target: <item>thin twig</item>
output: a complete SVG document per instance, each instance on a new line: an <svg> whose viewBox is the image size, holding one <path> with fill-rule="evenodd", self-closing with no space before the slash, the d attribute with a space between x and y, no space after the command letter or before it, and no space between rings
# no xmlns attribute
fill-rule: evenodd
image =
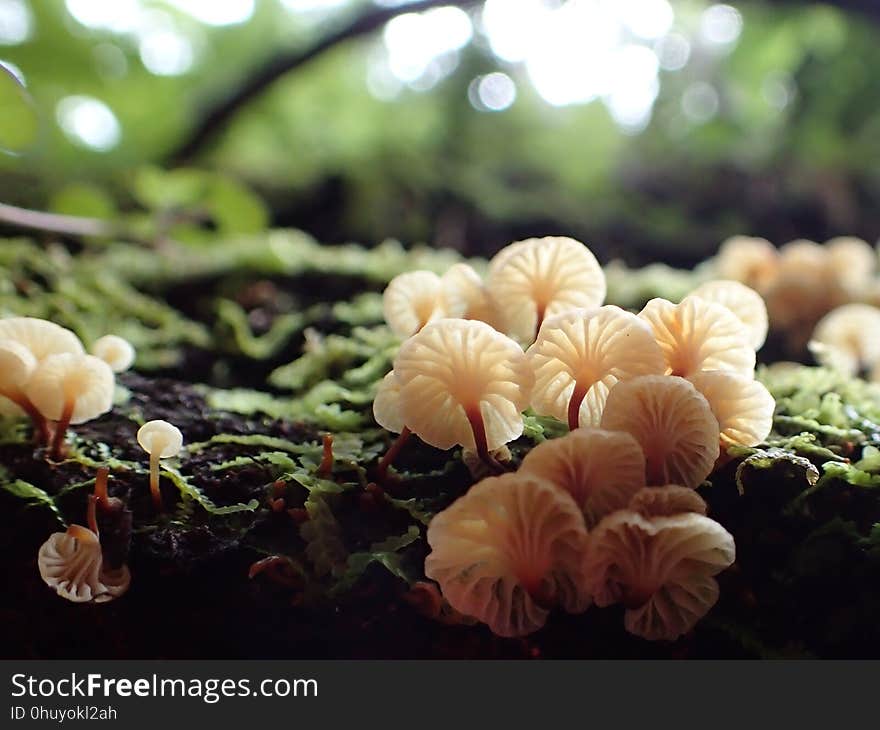
<svg viewBox="0 0 880 730"><path fill-rule="evenodd" d="M75 236L111 237L120 233L118 226L110 221L100 219L56 214L40 211L36 211L0 203L0 222L18 227Z"/></svg>
<svg viewBox="0 0 880 730"><path fill-rule="evenodd" d="M287 53L271 58L258 68L227 96L208 107L193 129L180 145L167 156L167 162L171 167L188 162L223 129L236 112L282 76L303 65L330 49L345 41L371 33L399 14L423 11L438 6L449 6L468 7L476 4L482 0L420 0L398 6L374 8L356 17L348 24L324 37L308 48Z"/></svg>

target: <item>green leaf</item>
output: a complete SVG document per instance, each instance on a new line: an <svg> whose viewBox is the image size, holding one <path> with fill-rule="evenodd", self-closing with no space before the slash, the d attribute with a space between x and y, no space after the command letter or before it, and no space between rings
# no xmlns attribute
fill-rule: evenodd
<svg viewBox="0 0 880 730"><path fill-rule="evenodd" d="M345 572L331 592L332 595L338 595L350 589L361 577L372 563L380 564L392 574L410 584L417 578L405 570L401 553L408 546L420 539L420 532L418 527L410 526L405 534L398 536L390 537L383 541L372 544L368 550L349 555Z"/></svg>
<svg viewBox="0 0 880 730"><path fill-rule="evenodd" d="M348 554L341 536L341 529L326 501L318 493L312 492L304 505L310 518L300 526L300 535L306 543L306 555L314 567L316 574L320 577L330 574L337 578L344 573Z"/></svg>
<svg viewBox="0 0 880 730"><path fill-rule="evenodd" d="M55 515L62 525L66 524L53 498L44 490L34 485L20 479L9 482L0 483L0 488L14 496L27 502L31 505L43 505L49 508Z"/></svg>
<svg viewBox="0 0 880 730"><path fill-rule="evenodd" d="M116 216L117 211L114 199L98 186L85 183L71 183L57 191L50 199L49 207L53 212L64 215L88 217L109 220Z"/></svg>
<svg viewBox="0 0 880 730"><path fill-rule="evenodd" d="M10 70L0 63L0 120L0 150L10 153L17 154L27 151L36 143L39 129L39 119L31 97L27 90L19 80Z"/></svg>

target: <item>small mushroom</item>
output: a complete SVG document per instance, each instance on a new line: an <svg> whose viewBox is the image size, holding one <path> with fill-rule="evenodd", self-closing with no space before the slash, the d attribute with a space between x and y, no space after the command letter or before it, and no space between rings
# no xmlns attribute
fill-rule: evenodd
<svg viewBox="0 0 880 730"><path fill-rule="evenodd" d="M96 503L94 499L90 501L89 518L91 529L78 525L71 525L66 532L53 533L38 551L38 566L40 574L45 583L56 591L59 596L76 603L94 602L99 603L110 601L124 594L130 585L131 576L127 566L123 565L116 569L105 568L94 512Z"/></svg>
<svg viewBox="0 0 880 730"><path fill-rule="evenodd" d="M880 339L876 336L880 328L880 308L869 305L854 303L836 308L822 318L816 326L809 344L809 349L820 364L852 376L864 371L870 371L880 363Z"/></svg>
<svg viewBox="0 0 880 730"><path fill-rule="evenodd" d="M383 310L386 323L396 335L405 338L417 333L428 323L436 319L448 316L443 284L439 276L430 271L413 271L401 274L393 278L385 290L383 296Z"/></svg>
<svg viewBox="0 0 880 730"><path fill-rule="evenodd" d="M672 641L691 630L708 612L717 601L719 592L714 576L734 563L735 547L733 538L721 525L700 514L691 512L672 516L645 517L633 511L621 510L606 517L590 535L584 568L587 584L599 606L621 603L625 608L624 620L626 631L646 639Z"/></svg>
<svg viewBox="0 0 880 730"><path fill-rule="evenodd" d="M729 371L704 371L691 376L690 380L696 388L706 399L719 425L721 443L724 448L731 445L754 446L766 440L772 430L775 400L764 385L752 378Z"/></svg>
<svg viewBox="0 0 880 730"><path fill-rule="evenodd" d="M374 398L373 407L374 418L378 425L388 431L399 435L378 464L376 478L381 481L385 480L388 470L410 437L411 432L404 423L401 410L400 395L400 387L395 372L393 371L386 375L380 383Z"/></svg>
<svg viewBox="0 0 880 730"><path fill-rule="evenodd" d="M539 415L550 415L568 423L570 429L599 424L608 392L618 381L639 375L664 373L665 360L649 326L636 316L615 306L607 305L593 310L575 309L545 320L535 342L526 353L531 368L535 374L535 384L532 391L531 406Z"/></svg>
<svg viewBox="0 0 880 730"><path fill-rule="evenodd" d="M454 265L440 278L443 285L447 316L459 318L479 320L493 325L495 317L488 292L480 276L469 264L459 263Z"/></svg>
<svg viewBox="0 0 880 730"><path fill-rule="evenodd" d="M586 535L582 514L570 496L549 483L526 474L507 474L500 477L490 477L473 486L466 494L433 518L428 528L427 539L432 551L425 561L425 574L440 584L443 595L455 610L486 623L495 634L506 637L521 636L534 632L544 624L550 608L558 604L572 614L588 608L590 599L583 589L581 564Z"/></svg>
<svg viewBox="0 0 880 730"><path fill-rule="evenodd" d="M0 340L12 340L18 342L28 348L35 359L39 362L51 355L60 354L83 354L84 350L79 338L72 332L50 321L28 317L11 317L0 319Z"/></svg>
<svg viewBox="0 0 880 730"><path fill-rule="evenodd" d="M687 380L672 376L640 376L617 384L609 393L601 425L603 429L628 432L640 444L646 460L646 484L654 486L673 483L695 488L710 474L719 455L720 428L705 397Z"/></svg>
<svg viewBox="0 0 880 730"><path fill-rule="evenodd" d="M37 362L29 349L22 344L13 340L0 340L0 400L4 399L10 404L8 412L12 415L17 411L26 413L32 420L39 443L47 443L50 438L46 419L25 393L24 389L37 366Z"/></svg>
<svg viewBox="0 0 880 730"><path fill-rule="evenodd" d="M150 456L150 489L154 504L158 510L162 510L161 492L159 486L159 467L161 459L171 458L179 454L183 445L183 436L179 429L164 420L154 420L146 423L140 428L137 434L137 440L139 444Z"/></svg>
<svg viewBox="0 0 880 730"><path fill-rule="evenodd" d="M65 436L69 425L85 423L107 412L112 408L115 380L113 372L104 361L90 355L63 353L48 356L38 364L26 387L26 395L45 418L57 422L50 452L51 457L56 460L61 457Z"/></svg>
<svg viewBox="0 0 880 730"><path fill-rule="evenodd" d="M588 530L596 525L602 517L616 510L625 508L633 495L645 486L645 459L639 443L629 433L608 431L595 428L580 428L562 437L543 442L531 450L522 461L520 472L547 480L570 494L583 513Z"/></svg>
<svg viewBox="0 0 880 730"><path fill-rule="evenodd" d="M646 518L670 516L691 512L705 516L707 512L707 505L695 490L678 485L666 485L659 487L644 487L634 494L629 503L628 509L637 513Z"/></svg>
<svg viewBox="0 0 880 730"><path fill-rule="evenodd" d="M603 303L606 292L604 273L590 250L580 242L566 237L549 237L518 242L498 254L490 267L487 288L498 316L500 328L514 338L524 343L533 342L545 318L576 308L595 308Z"/></svg>
<svg viewBox="0 0 880 730"><path fill-rule="evenodd" d="M725 306L694 296L688 296L677 305L660 298L650 300L638 316L649 324L666 360L666 374L687 377L702 370L732 370L749 374L753 372L756 358L751 335L744 324Z"/></svg>
<svg viewBox="0 0 880 730"><path fill-rule="evenodd" d="M776 278L779 263L779 257L777 249L767 239L744 236L735 236L722 243L715 261L715 269L719 278L738 281L761 292Z"/></svg>
<svg viewBox="0 0 880 730"><path fill-rule="evenodd" d="M837 237L825 242L829 266L833 275L845 289L855 295L859 295L866 287L870 286L877 269L877 254L873 248L863 240L855 237Z"/></svg>
<svg viewBox="0 0 880 730"><path fill-rule="evenodd" d="M400 410L403 423L426 443L441 449L447 449L459 445L476 452L487 464L494 465L490 453L521 435L523 428L522 412L528 404L533 382L533 376L520 346L485 323L474 320L442 319L429 324L402 345L394 362L394 369L399 387Z"/></svg>
<svg viewBox="0 0 880 730"><path fill-rule="evenodd" d="M115 373L120 373L129 369L134 362L136 354L132 345L125 339L115 335L107 335L98 339L92 346L92 354L107 363Z"/></svg>
<svg viewBox="0 0 880 730"><path fill-rule="evenodd" d="M702 284L693 291L692 295L727 307L746 327L749 331L751 336L750 345L757 351L764 345L767 336L769 324L767 308L763 298L754 290L739 282L728 280L716 280Z"/></svg>

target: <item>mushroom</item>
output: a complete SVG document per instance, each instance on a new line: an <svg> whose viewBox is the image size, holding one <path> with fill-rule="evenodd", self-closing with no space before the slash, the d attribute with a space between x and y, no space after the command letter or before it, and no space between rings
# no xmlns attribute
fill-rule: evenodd
<svg viewBox="0 0 880 730"><path fill-rule="evenodd" d="M719 425L721 445L725 447L730 445L755 446L766 440L772 430L775 400L764 385L753 379L740 374L728 371L704 371L691 376L690 380L696 388L706 399Z"/></svg>
<svg viewBox="0 0 880 730"><path fill-rule="evenodd" d="M634 494L629 502L628 509L646 518L672 516L689 512L706 515L708 506L695 490L678 485L666 485L659 487L644 487Z"/></svg>
<svg viewBox="0 0 880 730"><path fill-rule="evenodd" d="M13 415L12 407L17 411L22 411L30 417L34 425L35 432L40 443L48 443L49 437L48 425L46 419L26 394L24 389L37 366L37 362L30 350L24 345L14 340L0 340L0 399L5 398L10 405L8 412Z"/></svg>
<svg viewBox="0 0 880 730"><path fill-rule="evenodd" d="M399 435L380 461L377 468L377 479L384 480L391 465L411 435L411 431L405 425L402 417L400 399L400 388L394 370L385 376L379 385L373 403L373 410L374 418L378 425L386 430Z"/></svg>
<svg viewBox="0 0 880 730"><path fill-rule="evenodd" d="M489 454L521 435L523 430L522 412L528 404L534 378L520 346L485 323L474 320L442 319L429 324L402 345L394 362L394 370L399 388L400 410L404 424L427 443L443 450L459 445L476 452L489 466L497 466Z"/></svg>
<svg viewBox="0 0 880 730"><path fill-rule="evenodd" d="M570 494L583 513L587 527L592 528L607 514L627 506L632 496L645 485L645 458L637 441L628 433L601 430L597 428L580 428L562 437L546 441L533 448L522 461L520 472L547 480Z"/></svg>
<svg viewBox="0 0 880 730"><path fill-rule="evenodd" d="M769 324L766 304L760 294L742 283L728 280L717 280L703 283L693 291L692 295L727 307L746 327L749 331L751 336L750 345L757 351L764 345L767 336Z"/></svg>
<svg viewBox="0 0 880 730"><path fill-rule="evenodd" d="M828 263L832 273L840 284L848 291L855 295L860 294L863 289L870 285L877 268L877 254L873 248L862 239L854 237L837 237L826 242L825 247L827 254Z"/></svg>
<svg viewBox="0 0 880 730"><path fill-rule="evenodd" d="M816 326L809 344L809 349L820 364L852 376L864 371L869 371L880 363L880 339L876 336L880 326L880 308L864 304L853 303L836 308L822 318Z"/></svg>
<svg viewBox="0 0 880 730"><path fill-rule="evenodd" d="M28 348L35 359L39 362L51 355L67 353L72 354L84 354L83 346L78 337L72 332L50 321L28 317L12 317L0 319L0 340L12 340L18 342Z"/></svg>
<svg viewBox="0 0 880 730"><path fill-rule="evenodd" d="M401 274L393 278L383 293L383 310L386 323L396 335L405 338L416 333L429 322L447 316L443 283L438 275L428 271L413 271Z"/></svg>
<svg viewBox="0 0 880 730"><path fill-rule="evenodd" d="M626 631L649 640L674 640L686 633L710 610L717 600L720 591L714 576L734 563L735 547L733 538L722 526L703 515L691 512L672 516L645 517L633 511L623 509L606 517L590 535L584 568L587 583L597 605L606 606L620 602L625 608L624 620Z"/></svg>
<svg viewBox="0 0 880 730"><path fill-rule="evenodd" d="M150 456L150 489L154 504L158 511L162 509L161 491L159 485L159 465L161 459L171 458L179 454L183 445L183 436L179 429L164 420L154 420L146 423L140 428L137 434L137 440L139 444Z"/></svg>
<svg viewBox="0 0 880 730"><path fill-rule="evenodd" d="M735 236L723 242L715 260L715 270L720 278L738 281L760 292L775 279L779 263L778 250L767 239L745 236Z"/></svg>
<svg viewBox="0 0 880 730"><path fill-rule="evenodd" d="M51 457L56 460L61 456L66 432L70 424L81 424L104 414L112 408L115 380L113 372L104 361L90 355L64 353L50 355L40 362L26 385L26 395L45 418L57 422L50 452Z"/></svg>
<svg viewBox="0 0 880 730"><path fill-rule="evenodd" d="M585 592L581 572L582 555L587 534L581 513L570 496L550 483L526 474L507 474L500 477L490 477L478 483L449 507L435 516L428 527L427 539L432 551L425 561L425 574L440 584L443 595L455 610L486 623L495 634L506 637L521 636L531 633L543 626L550 608L557 604L573 614L585 610L591 601Z"/></svg>
<svg viewBox="0 0 880 730"><path fill-rule="evenodd" d="M640 376L617 384L609 393L601 425L603 429L628 432L640 445L646 458L646 484L655 486L673 483L695 488L710 474L719 455L720 432L718 423L705 397L687 380L672 376Z"/></svg>
<svg viewBox="0 0 880 730"><path fill-rule="evenodd" d="M490 267L487 288L498 316L500 328L514 338L525 343L534 340L545 318L575 308L595 308L603 303L606 292L604 273L593 255L585 245L571 238L559 237L548 237L517 242L498 254Z"/></svg>
<svg viewBox="0 0 880 730"><path fill-rule="evenodd" d="M480 276L469 264L459 263L452 266L441 278L444 291L446 309L449 317L458 317L466 319L474 319L493 324L495 318L488 292Z"/></svg>
<svg viewBox="0 0 880 730"><path fill-rule="evenodd" d="M91 497L89 505L89 528L78 525L71 525L66 532L53 533L38 551L38 566L40 574L45 583L56 591L59 596L76 603L94 602L99 603L110 601L124 594L130 585L131 576L127 566L123 565L116 569L105 568L95 514L96 499Z"/></svg>
<svg viewBox="0 0 880 730"><path fill-rule="evenodd" d="M92 354L107 363L115 373L123 372L129 369L134 362L136 354L134 348L127 340L115 335L107 335L98 339L92 346Z"/></svg>
<svg viewBox="0 0 880 730"><path fill-rule="evenodd" d="M689 296L676 305L664 299L656 298L649 301L638 316L650 325L666 361L666 374L687 377L702 370L734 370L748 374L753 372L756 358L751 335L744 324L725 306L694 296Z"/></svg>
<svg viewBox="0 0 880 730"><path fill-rule="evenodd" d="M582 425L598 425L608 392L612 386L620 380L639 375L663 373L665 368L663 353L654 338L651 328L636 316L615 306L608 305L591 310L575 309L545 320L534 344L525 353L536 378L531 400L531 407L540 415L550 415L567 422L572 431Z"/></svg>

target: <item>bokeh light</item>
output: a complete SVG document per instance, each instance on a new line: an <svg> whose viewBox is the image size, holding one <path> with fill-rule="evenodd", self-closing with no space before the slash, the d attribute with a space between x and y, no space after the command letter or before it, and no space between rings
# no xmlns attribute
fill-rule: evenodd
<svg viewBox="0 0 880 730"><path fill-rule="evenodd" d="M512 78L503 72L494 72L474 79L469 86L468 96L473 107L481 111L495 112L502 111L508 108L515 102L517 93L516 86Z"/></svg>
<svg viewBox="0 0 880 730"><path fill-rule="evenodd" d="M15 45L23 43L29 39L32 29L32 17L28 6L21 0L0 0L0 45Z"/></svg>
<svg viewBox="0 0 880 730"><path fill-rule="evenodd" d="M63 98L56 107L56 115L58 123L70 141L79 146L101 152L107 151L117 146L121 138L121 128L118 120L114 113L104 102L89 96L78 95Z"/></svg>

